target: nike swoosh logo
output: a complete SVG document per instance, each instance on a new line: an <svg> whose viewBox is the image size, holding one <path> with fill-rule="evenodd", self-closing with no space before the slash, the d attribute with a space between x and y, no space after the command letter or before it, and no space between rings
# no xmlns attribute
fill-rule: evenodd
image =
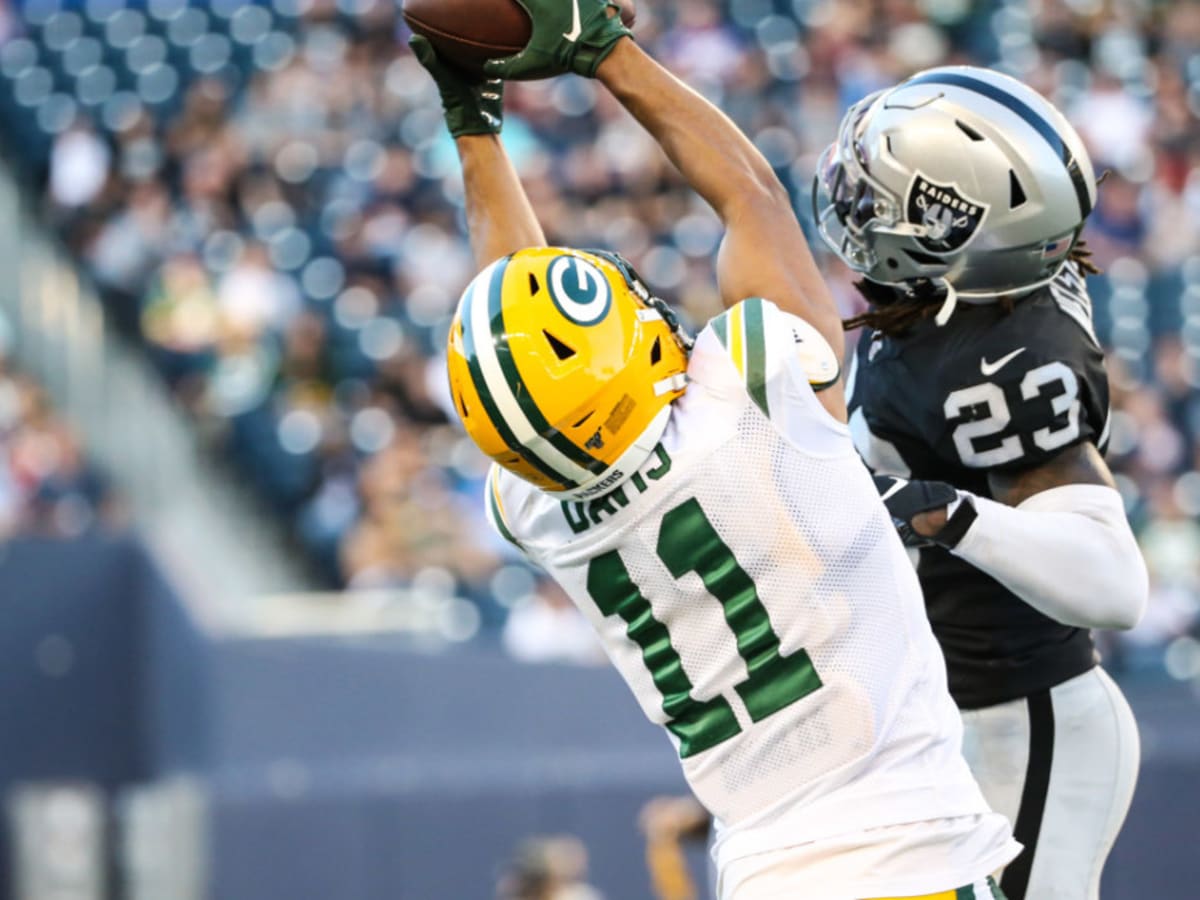
<svg viewBox="0 0 1200 900"><path fill-rule="evenodd" d="M563 37L568 41L573 43L576 42L581 35L582 31L581 17L579 4L579 0L573 0L573 26L571 31L564 33Z"/></svg>
<svg viewBox="0 0 1200 900"><path fill-rule="evenodd" d="M980 368L983 375L989 377L995 374L1010 362L1025 351L1026 347L1022 347L992 363L987 362L986 357L981 359L981 364Z"/></svg>

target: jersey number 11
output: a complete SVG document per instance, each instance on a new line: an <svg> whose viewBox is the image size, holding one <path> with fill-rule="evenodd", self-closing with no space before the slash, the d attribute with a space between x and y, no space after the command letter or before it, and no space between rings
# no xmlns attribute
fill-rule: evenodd
<svg viewBox="0 0 1200 900"><path fill-rule="evenodd" d="M693 571L700 577L709 593L721 603L726 621L736 639L737 649L748 670L748 677L734 687L753 722L761 721L820 688L822 684L805 649L785 655L755 586L693 497L664 515L657 544L658 556L676 580ZM604 616L617 616L626 623L626 635L641 649L643 661L663 698L662 709L671 718L665 725L679 740L681 758L697 755L742 732L729 703L721 694L702 702L691 697L692 686L665 624L655 618L650 603L633 582L619 553L614 550L593 559L588 566L587 590Z"/></svg>

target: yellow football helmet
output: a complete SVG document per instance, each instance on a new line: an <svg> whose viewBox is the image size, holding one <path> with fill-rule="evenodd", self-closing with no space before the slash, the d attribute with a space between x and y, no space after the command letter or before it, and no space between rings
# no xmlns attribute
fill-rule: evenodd
<svg viewBox="0 0 1200 900"><path fill-rule="evenodd" d="M448 368L453 401L467 432L484 453L506 469L550 493L579 501L615 488L651 454L666 426L671 402L685 392L689 342L666 303L653 297L627 262L614 254L537 247L519 252L490 265L466 288L449 335Z"/></svg>

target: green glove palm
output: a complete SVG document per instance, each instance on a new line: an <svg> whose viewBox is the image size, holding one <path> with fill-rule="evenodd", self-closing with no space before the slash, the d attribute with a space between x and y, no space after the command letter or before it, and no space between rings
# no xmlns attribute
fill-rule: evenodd
<svg viewBox="0 0 1200 900"><path fill-rule="evenodd" d="M431 43L424 36L414 35L409 43L417 59L435 79L441 96L447 125L452 136L456 138L464 135L497 134L501 131L503 122L503 82L498 79L474 76L456 67L439 56Z"/></svg>
<svg viewBox="0 0 1200 900"><path fill-rule="evenodd" d="M619 14L610 16L610 10L620 10L613 0L516 0L529 14L533 24L531 41L522 52L506 58L490 60L484 64L484 70L489 76L510 80L529 80L552 77L570 72L593 78L596 70L621 38L633 34L622 22Z"/></svg>

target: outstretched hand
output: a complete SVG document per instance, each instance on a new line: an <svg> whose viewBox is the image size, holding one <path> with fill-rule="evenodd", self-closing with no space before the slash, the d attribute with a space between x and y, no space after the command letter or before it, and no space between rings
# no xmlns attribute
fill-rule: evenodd
<svg viewBox="0 0 1200 900"><path fill-rule="evenodd" d="M416 57L434 79L441 95L446 122L452 136L456 138L467 135L496 134L501 131L503 122L503 82L499 79L473 75L460 69L442 58L427 38L414 34L409 43Z"/></svg>
<svg viewBox="0 0 1200 900"><path fill-rule="evenodd" d="M532 36L526 48L519 53L506 58L490 60L484 64L484 70L489 76L506 80L531 80L552 77L569 72L594 78L596 70L621 38L633 35L621 21L619 6L612 0L516 0L528 13L532 22Z"/></svg>
<svg viewBox="0 0 1200 900"><path fill-rule="evenodd" d="M888 475L874 475L874 483L905 545L918 548L936 545L952 550L959 542L976 518L974 505L949 484L934 481L910 480Z"/></svg>

